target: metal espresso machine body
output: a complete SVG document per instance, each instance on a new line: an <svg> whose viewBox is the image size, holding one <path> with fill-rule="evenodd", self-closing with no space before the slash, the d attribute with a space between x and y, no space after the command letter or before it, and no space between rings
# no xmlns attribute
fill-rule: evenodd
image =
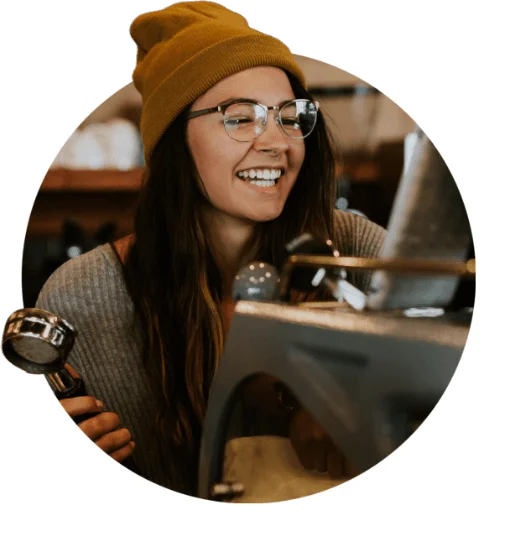
<svg viewBox="0 0 507 542"><path fill-rule="evenodd" d="M390 312L378 313L359 312L331 303L328 309L273 303L240 301L237 306L220 366L209 401L202 442L199 478L199 496L206 499L231 500L249 491L245 480L224 480L225 449L234 408L245 384L259 373L271 375L288 387L301 404L322 427L345 456L361 473L374 466L401 445L432 410L448 386L463 352L469 329L467 318L431 317L411 317Z"/></svg>
<svg viewBox="0 0 507 542"><path fill-rule="evenodd" d="M256 375L268 375L281 382L318 423L359 472L369 469L390 454L406 440L437 404L453 376L466 343L473 311L473 301L458 309L452 306L459 285L475 285L475 260L469 254L473 246L469 222L459 191L444 161L425 134L418 130L414 135L416 143L399 185L382 250L378 258L343 257L333 248L330 241L316 240L305 234L287 244L288 255L275 288L266 286L265 264L254 262L239 274L235 299L239 300L208 404L202 441L199 477L199 496L208 499L242 502L268 502L312 494L333 485L310 473L306 476L297 466L286 437L285 448L268 445L264 455L270 454L276 467L267 472L256 470L248 464L263 463L263 452L233 445L247 440L248 430L233 431L245 387ZM289 292L295 285L297 290L325 287L337 302L291 304ZM369 288L364 294L347 279L365 272L372 274ZM258 496L260 477L272 491L271 497ZM287 485L295 478L291 493L278 494L275 485ZM231 455L238 468L229 468Z"/></svg>

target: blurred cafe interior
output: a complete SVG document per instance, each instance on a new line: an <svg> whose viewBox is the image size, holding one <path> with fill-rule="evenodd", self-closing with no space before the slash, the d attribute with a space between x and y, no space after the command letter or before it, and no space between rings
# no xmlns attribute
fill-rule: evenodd
<svg viewBox="0 0 507 542"><path fill-rule="evenodd" d="M255 265L237 277L235 316L209 401L202 440L199 473L199 496L209 499L238 502L272 502L308 495L333 487L342 481L302 468L284 439L268 438L277 433L268 419L253 428L236 423L243 414L237 392L252 374L272 374L285 384L279 397L289 411L302 403L361 473L376 464L401 445L428 416L444 392L460 360L472 317L475 292L475 257L469 223L456 185L442 158L413 119L373 86L342 70L308 58L296 57L308 80L310 93L318 100L340 150L336 158L336 174L339 184L335 208L364 216L389 230L383 254L375 261L328 256L309 240L296 250L284 269L273 270L277 284L259 283L262 269ZM41 183L28 224L23 261L24 307L34 307L42 286L55 269L68 260L132 232L135 208L143 173L143 152L139 130L141 97L130 83L97 107L67 139ZM285 302L284 294L295 279L326 283L335 299L327 303L292 305ZM353 289L347 280L347 272L372 271L372 290L365 293Z"/></svg>
<svg viewBox="0 0 507 542"><path fill-rule="evenodd" d="M33 306L40 288L51 272L65 260L101 244L131 233L134 209L143 171L143 155L139 129L141 99L132 82L114 94L89 115L63 145L42 183L29 220L24 255L23 293L26 306ZM360 212L376 223L386 227L402 170L404 158L404 138L415 129L415 122L394 103L372 86L337 68L305 57L296 56L307 78L310 91L320 103L340 152L337 158L337 174L339 185L336 207Z"/></svg>

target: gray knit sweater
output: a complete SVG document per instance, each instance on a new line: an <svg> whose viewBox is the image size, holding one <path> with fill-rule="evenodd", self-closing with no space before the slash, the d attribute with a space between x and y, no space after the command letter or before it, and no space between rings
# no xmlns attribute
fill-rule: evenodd
<svg viewBox="0 0 507 542"><path fill-rule="evenodd" d="M160 460L148 446L147 432L155 416L155 406L147 377L143 369L141 357L142 344L140 330L131 327L134 320L133 305L125 286L120 260L110 245L102 245L76 258L69 260L53 273L42 289L36 305L66 319L76 327L78 335L67 362L75 368L84 380L89 394L103 401L105 410L117 412L124 426L130 430L136 443L134 458L141 475L159 485L170 487L170 481L164 478ZM338 211L336 216L339 235L338 251L344 256L373 257L377 255L385 236L385 229L355 214Z"/></svg>

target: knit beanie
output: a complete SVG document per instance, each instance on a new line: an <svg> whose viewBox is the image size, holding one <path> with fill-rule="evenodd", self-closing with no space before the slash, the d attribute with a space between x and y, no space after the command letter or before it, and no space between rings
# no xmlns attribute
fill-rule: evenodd
<svg viewBox="0 0 507 542"><path fill-rule="evenodd" d="M177 3L161 10L140 15L132 23L130 33L138 48L136 68L133 73L133 83L142 96L141 130L146 164L149 164L151 155L155 146L172 121L201 95L224 78L249 68L260 66L274 66L286 70L295 76L306 86L304 75L287 47L279 40L250 28L244 17L216 3L203 1Z"/></svg>

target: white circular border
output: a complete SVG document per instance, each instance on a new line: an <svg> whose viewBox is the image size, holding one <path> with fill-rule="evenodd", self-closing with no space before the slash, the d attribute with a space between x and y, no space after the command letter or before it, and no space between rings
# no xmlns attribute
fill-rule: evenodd
<svg viewBox="0 0 507 542"><path fill-rule="evenodd" d="M428 136L442 155L453 175L459 188L468 213L473 232L477 264L477 284L474 314L469 336L460 364L445 393L429 417L407 441L388 457L367 472L338 487L312 496L281 503L259 504L235 504L219 503L188 497L161 487L134 474L112 459L95 445L74 423L56 399L45 379L41 377L32 377L32 382L40 385L40 399L48 401L48 406L55 409L56 421L64 426L64 431L72 433L72 438L88 449L88 455L95 457L97 464L103 465L104 471L111 473L113 480L127 480L130 488L144 488L145 496L158 496L162 504L176 503L176 511L215 511L217 519L295 519L297 511L326 511L329 503L351 504L354 496L367 496L369 488L381 488L403 464L415 463L418 457L424 455L425 448L431 448L432 441L440 439L440 425L448 422L448 417L456 415L456 401L463 399L465 392L472 392L472 369L480 365L480 345L488 343L488 296L496 295L496 266L488 264L488 217L480 215L480 194L472 191L472 177L464 175L463 160L456 160L456 145L449 143L447 137L441 135L438 128L433 127L431 113L424 111L424 104L409 104L406 96L400 95L400 90L392 87L391 81L377 80L375 73L369 71L366 65L345 64L344 57L328 56L328 49L307 49L291 49L292 53L332 65L359 78L379 90L405 111ZM23 307L21 284L22 255L26 228L33 203L50 163L54 160L62 144L97 105L132 81L113 81L112 87L105 89L104 96L97 97L97 104L90 104L88 113L81 114L81 120L72 122L72 128L64 129L64 135L56 137L56 151L48 153L48 159L41 161L41 177L32 177L32 186L36 186L33 200L25 200L25 208L29 210L25 225L16 224L16 248L21 250L18 268L17 284L19 295L19 306Z"/></svg>

